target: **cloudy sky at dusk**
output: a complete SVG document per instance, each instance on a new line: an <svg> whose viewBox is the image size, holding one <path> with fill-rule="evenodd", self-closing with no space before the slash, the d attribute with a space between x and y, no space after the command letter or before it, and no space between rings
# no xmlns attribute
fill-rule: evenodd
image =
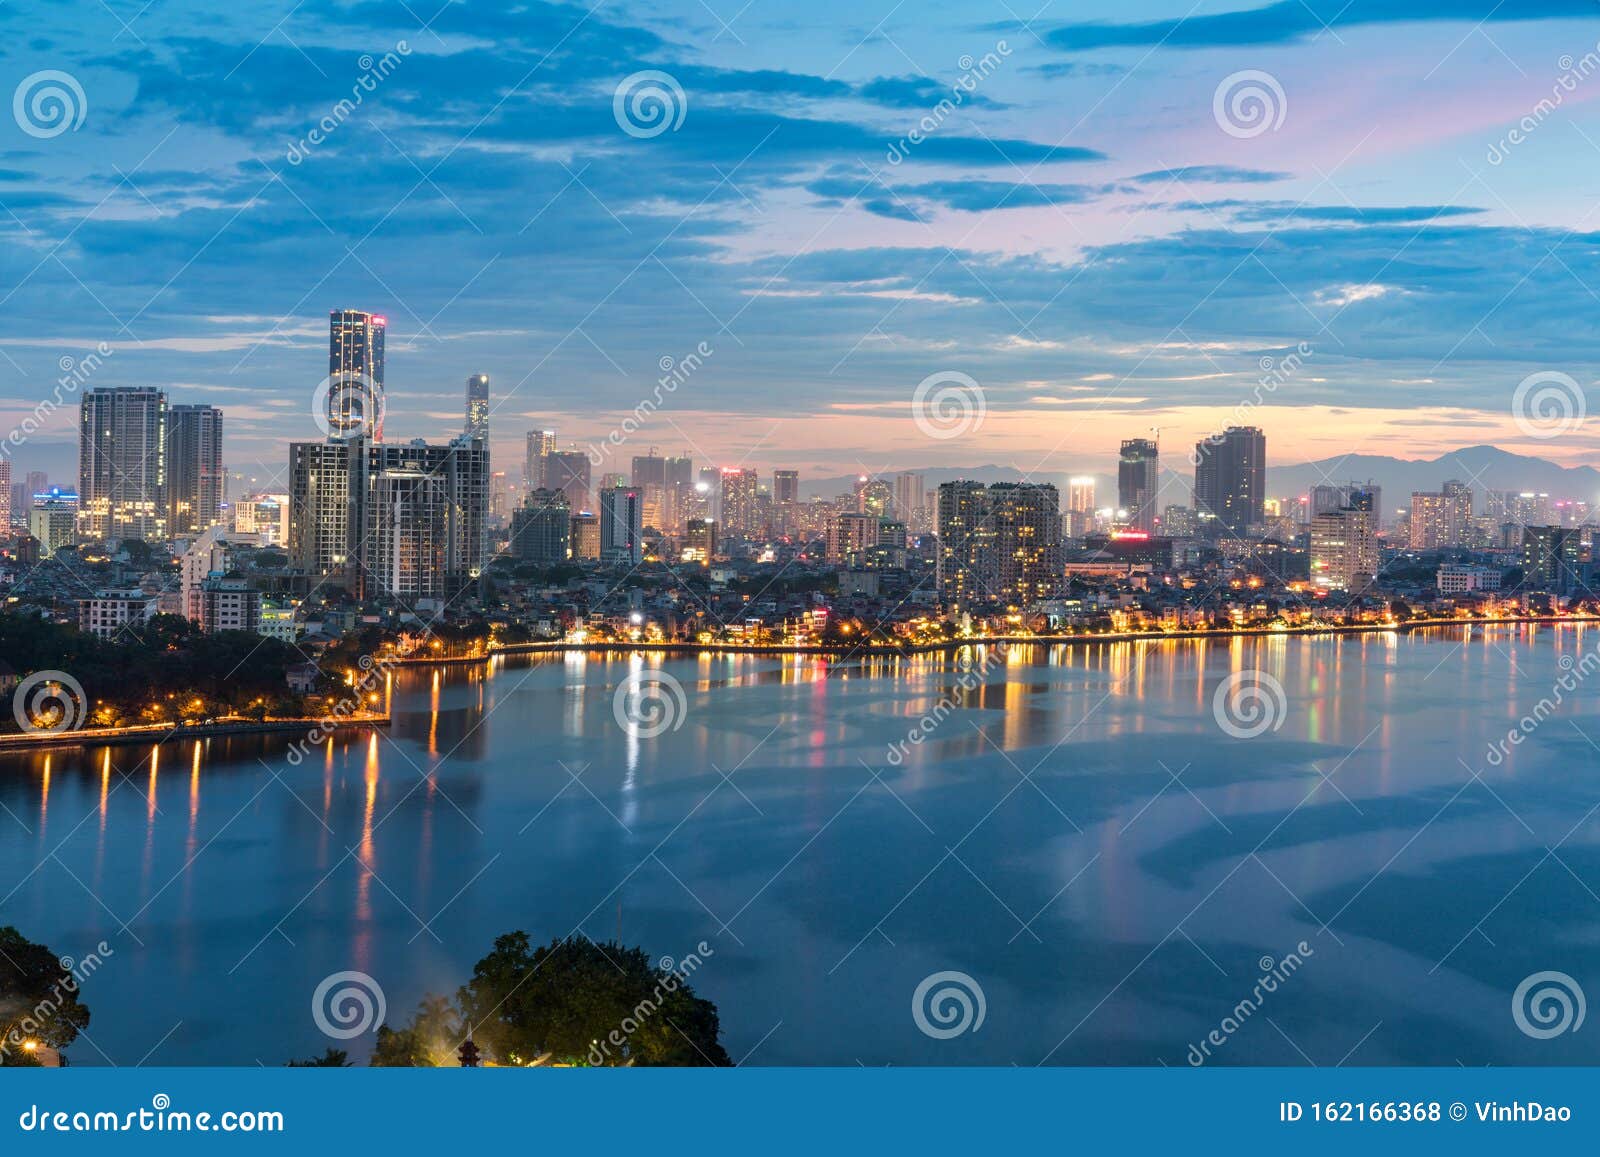
<svg viewBox="0 0 1600 1157"><path fill-rule="evenodd" d="M0 427L13 428L54 387L59 359L113 347L93 384L164 386L176 402L213 402L227 410L230 466L281 465L288 439L316 437L309 399L326 370L327 311L350 306L389 315L389 436L439 436L459 430L464 377L491 374L497 451L514 468L529 425L555 425L565 441L600 439L651 390L663 358L713 351L630 445L810 473L995 462L1055 471L1106 468L1120 439L1156 426L1181 445L1240 415L1266 428L1276 463L1361 451L1420 458L1481 441L1578 465L1595 449L1594 423L1551 441L1530 438L1512 419L1512 392L1529 373L1554 370L1593 384L1600 295L1600 7L1577 0L1291 0L1243 10L1243 0L1120 0L1114 3L701 0L584 6L411 0L273 0L223 7L194 0L67 0L0 7L6 91L46 69L65 73L82 89L82 125L45 136L21 92L0 124ZM967 373L983 388L985 420L959 439L929 439L910 412L917 383L940 370ZM618 83L647 69L670 77L673 127L624 125ZM66 408L14 455L18 467L70 468L77 412ZM1265 126L1216 95L1244 71L1269 78ZM1263 392L1263 365L1299 348L1301 365Z"/></svg>

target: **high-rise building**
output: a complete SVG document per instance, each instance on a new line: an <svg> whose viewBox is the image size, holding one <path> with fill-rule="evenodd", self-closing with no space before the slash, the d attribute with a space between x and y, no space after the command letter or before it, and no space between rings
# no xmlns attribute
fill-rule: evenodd
<svg viewBox="0 0 1600 1157"><path fill-rule="evenodd" d="M720 473L720 526L722 535L740 538L757 538L761 533L759 502L759 473L753 469L723 468Z"/></svg>
<svg viewBox="0 0 1600 1157"><path fill-rule="evenodd" d="M513 513L509 552L518 561L545 566L566 562L571 553L572 525L571 507L562 491L540 488L532 491L521 508Z"/></svg>
<svg viewBox="0 0 1600 1157"><path fill-rule="evenodd" d="M527 432L524 471L524 480L530 490L550 485L546 476L546 459L556 451L556 431L552 429L535 429Z"/></svg>
<svg viewBox="0 0 1600 1157"><path fill-rule="evenodd" d="M360 442L333 441L292 443L290 447L290 506L288 548L292 566L313 577L330 576L353 564L353 544L359 541L363 520L354 506L354 496L362 486L356 477L362 474Z"/></svg>
<svg viewBox="0 0 1600 1157"><path fill-rule="evenodd" d="M362 593L406 597L436 597L439 591L452 595L480 574L487 561L485 528L489 502L490 469L487 443L462 436L440 446L418 439L402 445L369 445L366 464L369 492L375 493L379 479L393 475L381 500L371 499L361 539ZM413 554L410 547L425 535L433 536L425 552ZM433 569L412 580L410 567ZM415 481L413 474L428 475L428 482ZM387 585L404 577L405 587Z"/></svg>
<svg viewBox="0 0 1600 1157"><path fill-rule="evenodd" d="M209 405L172 405L168 411L168 533L173 536L198 534L221 521L225 474L222 461L223 429L223 411Z"/></svg>
<svg viewBox="0 0 1600 1157"><path fill-rule="evenodd" d="M167 538L167 451L168 417L166 394L158 389L138 387L112 387L87 390L81 399L79 461L80 537L87 540L123 539L160 540Z"/></svg>
<svg viewBox="0 0 1600 1157"><path fill-rule="evenodd" d="M26 474L25 481L25 493L31 501L33 496L47 493L51 488L47 474L42 471L31 471ZM19 513L14 509L13 514Z"/></svg>
<svg viewBox="0 0 1600 1157"><path fill-rule="evenodd" d="M591 463L587 454L579 450L553 451L543 456L543 488L563 491L573 511L590 510L591 480Z"/></svg>
<svg viewBox="0 0 1600 1157"><path fill-rule="evenodd" d="M1155 439L1127 439L1121 443L1118 476L1118 498L1122 521L1129 527L1149 533L1155 531L1159 488L1159 449Z"/></svg>
<svg viewBox="0 0 1600 1157"><path fill-rule="evenodd" d="M1229 427L1222 433L1196 443L1194 484L1195 508L1201 517L1211 516L1231 535L1241 536L1247 533L1251 525L1262 523L1264 514L1266 451L1265 434L1257 427Z"/></svg>
<svg viewBox="0 0 1600 1157"><path fill-rule="evenodd" d="M1068 508L1070 512L1092 515L1095 510L1096 480L1093 476L1077 476L1069 479L1068 488Z"/></svg>
<svg viewBox="0 0 1600 1157"><path fill-rule="evenodd" d="M262 493L242 497L231 505L232 529L236 535L254 535L261 546L286 545L289 541L292 504L289 494Z"/></svg>
<svg viewBox="0 0 1600 1157"><path fill-rule="evenodd" d="M473 374L466 381L464 434L468 437L482 440L487 443L489 439L489 377L485 374Z"/></svg>
<svg viewBox="0 0 1600 1157"><path fill-rule="evenodd" d="M918 472L902 471L895 476L894 487L893 517L914 531L926 530L926 499L924 475Z"/></svg>
<svg viewBox="0 0 1600 1157"><path fill-rule="evenodd" d="M799 501L799 471L792 469L776 469L773 475L773 489L772 494L774 502L780 504L788 503L792 504Z"/></svg>
<svg viewBox="0 0 1600 1157"><path fill-rule="evenodd" d="M7 458L0 458L0 535L9 534L14 512L11 460Z"/></svg>
<svg viewBox="0 0 1600 1157"><path fill-rule="evenodd" d="M1064 574L1059 493L1054 485L960 482L942 483L937 493L937 584L942 603L956 609L991 602L1022 607L1059 593Z"/></svg>
<svg viewBox="0 0 1600 1157"><path fill-rule="evenodd" d="M1527 588L1565 595L1577 593L1585 589L1585 573L1590 551L1583 544L1581 530L1551 525L1543 526L1526 526L1523 530L1522 551L1523 583Z"/></svg>
<svg viewBox="0 0 1600 1157"><path fill-rule="evenodd" d="M683 527L689 515L689 508L694 490L693 460L687 456L667 457L665 464L665 485L660 529L675 533Z"/></svg>
<svg viewBox="0 0 1600 1157"><path fill-rule="evenodd" d="M76 494L57 489L40 494L33 502L28 514L28 532L39 541L41 556L49 557L62 547L74 545L77 541L78 498Z"/></svg>
<svg viewBox="0 0 1600 1157"><path fill-rule="evenodd" d="M1473 495L1470 487L1457 479L1445 482L1440 492L1412 492L1409 528L1409 547L1415 550L1429 550L1468 545L1473 529Z"/></svg>
<svg viewBox="0 0 1600 1157"><path fill-rule="evenodd" d="M335 310L330 312L330 354L326 418L330 436L346 439L360 437L381 443L383 436L384 402L384 349L387 320L383 316L355 310Z"/></svg>
<svg viewBox="0 0 1600 1157"><path fill-rule="evenodd" d="M601 554L600 518L591 512L573 513L571 521L571 557L578 560L597 561Z"/></svg>
<svg viewBox="0 0 1600 1157"><path fill-rule="evenodd" d="M600 559L605 563L635 565L643 560L643 499L639 488L621 486L602 489L600 493Z"/></svg>
<svg viewBox="0 0 1600 1157"><path fill-rule="evenodd" d="M1313 514L1310 526L1310 578L1314 584L1325 589L1359 593L1371 586L1379 569L1379 557L1375 535L1377 516L1374 506L1376 491L1355 489L1350 492L1347 504L1337 509Z"/></svg>
<svg viewBox="0 0 1600 1157"><path fill-rule="evenodd" d="M708 519L692 518L687 520L685 533L681 550L681 560L687 562L709 562L715 557L717 548L716 525Z"/></svg>

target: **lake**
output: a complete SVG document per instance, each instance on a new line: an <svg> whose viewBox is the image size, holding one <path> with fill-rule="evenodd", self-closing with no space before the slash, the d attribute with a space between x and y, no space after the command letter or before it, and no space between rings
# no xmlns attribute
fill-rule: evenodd
<svg viewBox="0 0 1600 1157"><path fill-rule="evenodd" d="M619 938L673 962L699 955L693 986L718 1004L729 1055L756 1065L1563 1064L1600 1062L1600 1030L1575 1031L1577 988L1600 992L1600 720L1595 627L1450 627L1412 633L996 648L914 658L530 656L399 673L388 733L340 735L291 763L291 737L265 736L0 757L0 919L75 961L109 948L83 989L94 1020L69 1053L73 1064L275 1065L337 1044L364 1058L373 1039L329 1040L312 1014L317 985L343 970L370 974L399 1022L426 992L453 992L501 932Z"/></svg>

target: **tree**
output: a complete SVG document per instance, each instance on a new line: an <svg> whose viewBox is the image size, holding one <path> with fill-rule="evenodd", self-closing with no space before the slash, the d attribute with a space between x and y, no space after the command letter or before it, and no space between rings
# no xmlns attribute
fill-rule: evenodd
<svg viewBox="0 0 1600 1157"><path fill-rule="evenodd" d="M290 1060L285 1067L333 1067L337 1068L350 1067L348 1053L344 1050L329 1047L322 1056L298 1060Z"/></svg>
<svg viewBox="0 0 1600 1157"><path fill-rule="evenodd" d="M456 1060L458 1047L463 1037L459 1017L447 997L431 995L422 1000L409 1026L398 1029L385 1025L379 1027L375 1047L369 1063L375 1067L446 1067Z"/></svg>
<svg viewBox="0 0 1600 1157"><path fill-rule="evenodd" d="M613 943L598 944L583 938L558 939L531 951L527 933L517 932L498 937L492 952L477 963L471 981L459 991L458 1002L467 1031L485 1055L503 1063L526 1063L549 1052L557 1060L575 1063L703 1066L732 1064L718 1040L720 1025L715 1005L695 996L680 974L657 969L642 950Z"/></svg>
<svg viewBox="0 0 1600 1157"><path fill-rule="evenodd" d="M78 1000L78 979L48 947L25 940L15 927L0 927L0 1066L23 1066L36 1064L26 1047L30 1041L59 1050L71 1043L90 1020L89 1009Z"/></svg>

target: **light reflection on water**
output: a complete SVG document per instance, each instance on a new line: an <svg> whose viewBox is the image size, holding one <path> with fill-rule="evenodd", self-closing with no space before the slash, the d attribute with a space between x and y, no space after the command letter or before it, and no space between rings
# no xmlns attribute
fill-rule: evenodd
<svg viewBox="0 0 1600 1157"><path fill-rule="evenodd" d="M1510 1020L1509 994L1526 974L1552 968L1594 983L1600 868L1594 829L1600 725L1584 687L1497 768L1483 755L1598 638L1593 628L1451 628L1428 633L1128 643L905 657L559 655L404 671L395 680L392 730L330 738L295 767L283 757L291 737L236 737L86 752L65 749L0 759L0 920L70 956L106 939L116 952L85 992L95 1016L75 1063L134 1063L171 1031L149 1063L277 1063L326 1048L310 1019L310 993L329 972L357 968L378 978L398 1019L427 991L452 992L499 933L620 935L655 955L681 956L705 939L716 952L694 983L719 1004L728 1052L756 1063L1184 1063L1185 1052L1251 991L1259 961L1309 944L1308 965L1217 1053L1216 1063L1348 1063L1594 1063L1600 1055L1582 1034L1536 1042ZM970 973L985 989L989 1014L980 1033L934 1041L915 1029L908 1003L921 978L948 968ZM1231 673L1269 674L1287 694L1281 726L1249 741L1227 736L1212 717L1213 693ZM613 694L628 674L661 668L685 689L683 725L644 739L617 726ZM887 754L933 712L940 720L895 763Z"/></svg>

